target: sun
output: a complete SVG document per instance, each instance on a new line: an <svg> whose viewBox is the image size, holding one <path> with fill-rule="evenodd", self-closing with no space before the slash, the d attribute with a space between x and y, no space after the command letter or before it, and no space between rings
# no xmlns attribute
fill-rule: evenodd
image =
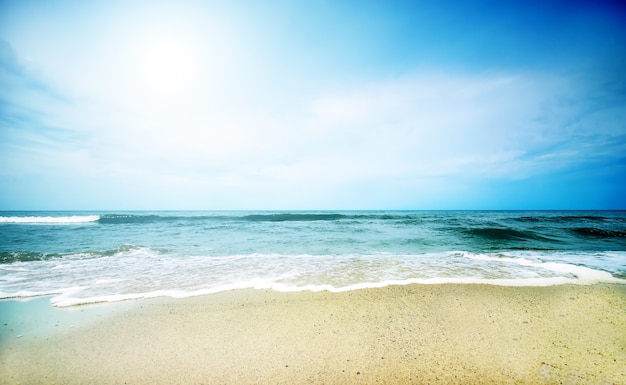
<svg viewBox="0 0 626 385"><path fill-rule="evenodd" d="M141 70L143 81L150 91L163 95L174 95L183 92L190 87L194 79L196 72L196 61L194 57L194 51L186 41L168 38L164 38L155 41L145 47L141 56Z"/></svg>

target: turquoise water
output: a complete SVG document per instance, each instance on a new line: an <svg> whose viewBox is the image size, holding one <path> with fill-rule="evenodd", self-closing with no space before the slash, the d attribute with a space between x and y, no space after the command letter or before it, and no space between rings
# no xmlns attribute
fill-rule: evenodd
<svg viewBox="0 0 626 385"><path fill-rule="evenodd" d="M376 211L272 212L234 211L144 212L0 212L0 298L9 298L51 295L53 304L60 306L158 296L183 297L240 288L267 288L282 291L313 290L342 291L393 284L454 282L541 286L566 283L625 282L626 274L626 212L620 211Z"/></svg>

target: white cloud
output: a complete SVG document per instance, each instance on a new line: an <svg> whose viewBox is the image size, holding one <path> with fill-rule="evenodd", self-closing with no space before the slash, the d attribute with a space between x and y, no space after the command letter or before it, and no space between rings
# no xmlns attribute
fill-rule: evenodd
<svg viewBox="0 0 626 385"><path fill-rule="evenodd" d="M264 109L252 104L240 104L230 100L220 102L215 108L202 108L202 101L186 104L156 104L152 110L139 110L118 120L104 119L95 130L96 142L106 143L98 149L99 162L111 173L122 173L127 168L151 178L157 175L176 177L179 184L195 185L199 179L208 190L285 191L292 186L316 186L317 190L346 188L351 185L376 181L401 185L419 185L421 179L444 178L519 179L565 167L572 160L570 149L550 153L552 147L564 141L560 128L571 112L561 100L572 97L573 89L563 79L530 73L520 74L453 75L433 72L421 73L365 85L352 90L306 100L302 105L290 100L274 100ZM266 98L280 94L268 90Z"/></svg>
<svg viewBox="0 0 626 385"><path fill-rule="evenodd" d="M334 95L315 101L311 109L315 115L314 125L327 135L327 141L340 140L351 161L343 163L346 168L356 164L371 171L371 178L387 173L392 175L398 171L408 177L469 175L505 177L515 163L516 172L528 174L535 170L519 168L519 157L560 139L554 128L533 122L555 106L554 100L571 91L561 79L529 74L503 75L499 74L471 75L455 75L428 73L414 75L366 86L349 93Z"/></svg>
<svg viewBox="0 0 626 385"><path fill-rule="evenodd" d="M94 178L122 198L126 190L139 196L159 191L167 196L165 200L186 202L187 207L306 207L308 201L330 206L342 201L344 206L372 205L379 191L384 191L395 200L434 197L452 189L461 190L469 183L501 179L522 179L563 169L582 162L592 154L607 153L603 145L619 132L614 121L583 143L579 140L589 136L590 119L615 119L615 113L597 112L581 117L582 92L565 78L537 73L512 73L456 74L422 71L404 76L376 81L353 88L340 83L335 88L343 91L323 90L291 96L288 88L258 88L250 90L236 83L231 90L211 89L206 79L194 85L190 91L171 97L130 90L138 84L119 90L119 99L114 97L115 81L102 87L94 83L83 98L73 94L72 103L55 107L54 113L46 115L46 127L41 127L41 135L50 127L62 127L66 132L76 134L71 142L62 137L55 146L54 137L41 140L37 156L25 152L10 163L17 168L52 175L51 169L92 183ZM36 98L29 98L33 109L49 110Z"/></svg>

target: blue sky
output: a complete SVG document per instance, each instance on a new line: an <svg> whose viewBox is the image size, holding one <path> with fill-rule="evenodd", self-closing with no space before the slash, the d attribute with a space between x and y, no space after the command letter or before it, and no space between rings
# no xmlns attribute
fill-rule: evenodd
<svg viewBox="0 0 626 385"><path fill-rule="evenodd" d="M184 1L0 1L0 209L576 209L626 209L626 8L617 1Z"/></svg>

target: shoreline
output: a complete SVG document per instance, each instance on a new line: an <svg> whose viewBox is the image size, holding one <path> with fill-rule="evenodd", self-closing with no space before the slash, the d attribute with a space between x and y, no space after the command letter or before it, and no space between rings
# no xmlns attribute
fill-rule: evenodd
<svg viewBox="0 0 626 385"><path fill-rule="evenodd" d="M39 317L44 324L57 322L54 328L39 324L39 332L6 335L6 329L14 326L3 319L5 333L0 341L0 383L202 383L588 383L626 383L626 284L567 285L540 287L514 287L472 284L412 285L335 292L280 292L247 289L179 299L157 298L52 310ZM34 312L28 302L9 301L18 309L12 314Z"/></svg>

